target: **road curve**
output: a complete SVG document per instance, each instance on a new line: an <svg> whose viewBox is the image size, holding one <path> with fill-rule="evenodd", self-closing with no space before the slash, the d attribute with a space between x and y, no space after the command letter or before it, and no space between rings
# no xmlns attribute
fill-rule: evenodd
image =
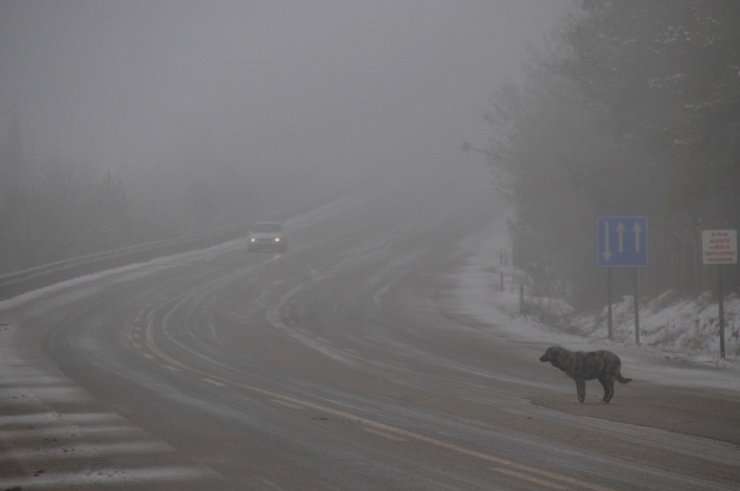
<svg viewBox="0 0 740 491"><path fill-rule="evenodd" d="M188 254L84 279L4 305L0 311L1 394L0 399L0 489L44 490L361 489L580 489L597 491L631 489L734 489L740 479L740 397L734 393L635 383L620 387L612 405L576 404L571 381L560 381L537 361L542 345L498 334L495 325L483 325L456 309L451 277L463 259L458 241L495 217L497 210L481 185L466 193L452 193L449 187L470 185L461 181L416 193L394 185L289 220L291 250L287 255L247 254L239 242L205 252Z"/></svg>

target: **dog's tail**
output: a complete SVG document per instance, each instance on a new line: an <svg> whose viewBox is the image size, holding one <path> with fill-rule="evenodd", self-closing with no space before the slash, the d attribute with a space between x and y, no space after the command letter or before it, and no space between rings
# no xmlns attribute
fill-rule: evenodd
<svg viewBox="0 0 740 491"><path fill-rule="evenodd" d="M617 360L616 369L616 378L620 383L625 384L631 381L633 379L623 377L621 373L621 360Z"/></svg>
<svg viewBox="0 0 740 491"><path fill-rule="evenodd" d="M630 378L626 378L621 375L621 373L620 371L617 375L617 379L620 383L625 384L631 381L632 379Z"/></svg>

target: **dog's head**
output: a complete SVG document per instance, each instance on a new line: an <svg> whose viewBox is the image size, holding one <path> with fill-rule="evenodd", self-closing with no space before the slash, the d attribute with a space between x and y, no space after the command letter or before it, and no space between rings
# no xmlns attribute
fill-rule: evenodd
<svg viewBox="0 0 740 491"><path fill-rule="evenodd" d="M550 346L545 352L539 359L542 362L548 362L556 363L559 357L560 348L557 346Z"/></svg>

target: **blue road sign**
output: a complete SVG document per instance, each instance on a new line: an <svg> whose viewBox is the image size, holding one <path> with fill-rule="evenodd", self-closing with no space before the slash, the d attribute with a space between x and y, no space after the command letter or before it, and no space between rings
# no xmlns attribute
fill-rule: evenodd
<svg viewBox="0 0 740 491"><path fill-rule="evenodd" d="M647 217L633 216L607 216L598 218L598 237L597 262L600 267L646 267L648 263L647 238L648 228Z"/></svg>

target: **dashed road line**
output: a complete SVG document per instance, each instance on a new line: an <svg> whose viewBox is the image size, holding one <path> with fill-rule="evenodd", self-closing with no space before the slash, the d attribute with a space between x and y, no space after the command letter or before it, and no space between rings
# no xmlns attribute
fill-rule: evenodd
<svg viewBox="0 0 740 491"><path fill-rule="evenodd" d="M393 434L371 428L361 428L366 432L391 440L399 442L405 442L409 440L397 436Z"/></svg>
<svg viewBox="0 0 740 491"><path fill-rule="evenodd" d="M541 481L553 486L552 481L564 482L576 487L593 491L611 491L611 488L551 471L498 456L387 424L363 418L359 415L318 403L283 394L267 389L231 380L185 364L165 353L156 343L153 332L155 327L152 313L147 320L147 327L145 333L146 347L169 366L175 366L182 370L237 388L264 396L281 405L298 409L310 409L342 419L358 423L363 430L388 438L392 437L396 441L416 441L495 464L495 468L507 471L510 476L521 475L520 479L530 482Z"/></svg>

